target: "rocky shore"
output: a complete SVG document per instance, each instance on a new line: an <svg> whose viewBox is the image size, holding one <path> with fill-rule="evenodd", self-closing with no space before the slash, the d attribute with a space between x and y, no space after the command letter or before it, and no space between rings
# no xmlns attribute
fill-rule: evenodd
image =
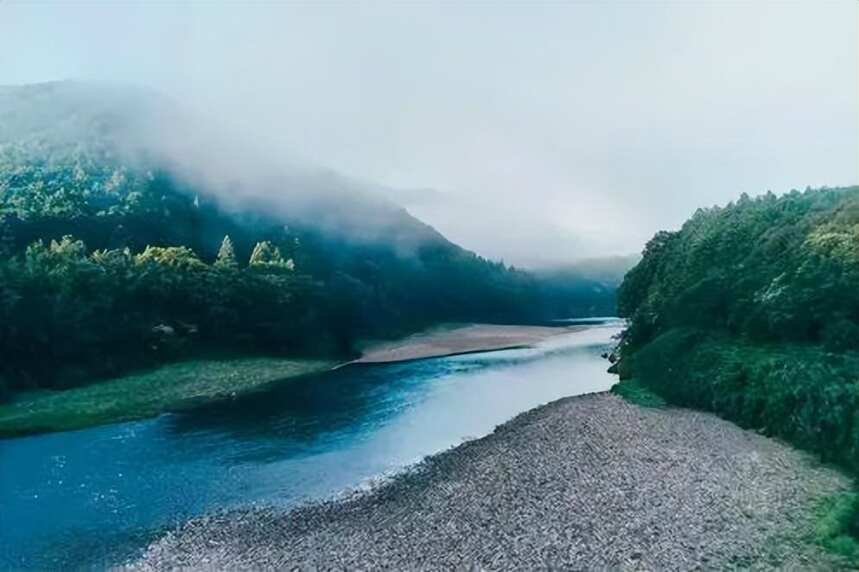
<svg viewBox="0 0 859 572"><path fill-rule="evenodd" d="M679 409L648 409L632 405L609 393L563 399L518 416L489 435L427 459L414 468L369 492L288 512L275 509L237 511L195 519L151 545L134 569L196 568L205 569L545 569L720 569L726 567L828 569L834 564L811 540L814 506L823 498L849 486L848 479L836 471L816 465L806 454L705 413Z"/></svg>

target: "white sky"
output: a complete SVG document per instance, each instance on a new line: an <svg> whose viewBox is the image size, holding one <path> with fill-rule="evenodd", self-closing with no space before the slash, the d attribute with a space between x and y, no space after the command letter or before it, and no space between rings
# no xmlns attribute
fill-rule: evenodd
<svg viewBox="0 0 859 572"><path fill-rule="evenodd" d="M453 239L486 255L524 265L638 250L657 229L678 227L697 207L730 201L742 193L780 192L808 186L856 184L859 172L859 2L791 2L407 3L354 2L229 4L24 2L0 1L0 83L12 84L71 78L113 80L153 86L290 155L372 181L404 189L437 189L415 204L413 192L401 201Z"/></svg>

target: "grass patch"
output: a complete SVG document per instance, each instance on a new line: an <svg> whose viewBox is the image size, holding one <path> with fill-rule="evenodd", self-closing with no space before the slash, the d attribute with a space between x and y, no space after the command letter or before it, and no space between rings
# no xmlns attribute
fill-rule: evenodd
<svg viewBox="0 0 859 572"><path fill-rule="evenodd" d="M667 405L664 399L646 387L635 378L622 380L611 387L611 392L621 397L630 402L640 406L661 408Z"/></svg>
<svg viewBox="0 0 859 572"><path fill-rule="evenodd" d="M853 492L841 493L828 499L821 505L815 530L816 540L825 548L831 552L847 560L850 565L859 566L859 539L856 535L859 531L859 492Z"/></svg>
<svg viewBox="0 0 859 572"><path fill-rule="evenodd" d="M10 403L0 405L0 435L5 437L47 432L79 429L96 425L153 417L165 412L174 411L260 389L269 384L289 378L330 369L334 365L331 361L270 358L242 358L223 360L193 360L166 365L150 371L137 373L82 387L60 391L41 391L22 394Z"/></svg>

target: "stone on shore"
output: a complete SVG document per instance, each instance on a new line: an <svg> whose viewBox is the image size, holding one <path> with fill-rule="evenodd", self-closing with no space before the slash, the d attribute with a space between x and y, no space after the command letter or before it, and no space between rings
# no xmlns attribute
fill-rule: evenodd
<svg viewBox="0 0 859 572"><path fill-rule="evenodd" d="M729 567L827 569L834 564L810 539L814 506L824 497L847 488L850 480L836 471L815 464L806 454L706 413L680 409L645 409L606 393L564 399L520 415L487 436L429 458L413 469L372 491L287 512L275 509L236 511L196 519L154 543L134 568L275 569L590 569L718 569Z"/></svg>

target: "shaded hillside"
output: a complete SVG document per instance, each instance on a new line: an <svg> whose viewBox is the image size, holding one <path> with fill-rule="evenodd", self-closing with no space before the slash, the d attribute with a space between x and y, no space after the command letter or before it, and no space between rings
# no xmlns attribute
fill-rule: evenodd
<svg viewBox="0 0 859 572"><path fill-rule="evenodd" d="M797 191L778 197L771 194L754 199L745 196L726 207L700 210L677 232L659 232L646 246L642 261L628 273L618 293L620 312L631 320L623 339L619 369L623 379L635 379L673 403L712 410L739 423L785 439L854 471L859 470L859 187ZM859 546L843 540L844 549L859 558ZM859 504L853 524L843 524L859 535Z"/></svg>
<svg viewBox="0 0 859 572"><path fill-rule="evenodd" d="M521 322L548 319L555 306L532 276L461 249L399 207L372 194L372 187L329 172L278 162L250 144L222 139L224 135L159 95L125 87L67 82L0 89L0 289L0 335L6 355L0 368L0 385L15 389L77 384L94 376L113 375L128 367L158 362L201 349L298 354L348 354L357 337L397 335L439 321Z"/></svg>
<svg viewBox="0 0 859 572"><path fill-rule="evenodd" d="M584 259L564 267L538 270L532 271L539 281L539 287L547 304L551 304L550 314L558 316L613 316L617 314L617 290L627 272L641 259L639 255Z"/></svg>
<svg viewBox="0 0 859 572"><path fill-rule="evenodd" d="M659 232L646 246L642 261L628 273L618 292L620 314L631 319L622 339L618 369L622 379L618 392L637 391L641 384L671 403L711 410L742 425L786 440L854 472L859 471L859 187L796 191L777 198L771 193L753 200L745 196L726 207L700 210L677 232ZM846 494L822 526L819 542L859 564L859 494Z"/></svg>

